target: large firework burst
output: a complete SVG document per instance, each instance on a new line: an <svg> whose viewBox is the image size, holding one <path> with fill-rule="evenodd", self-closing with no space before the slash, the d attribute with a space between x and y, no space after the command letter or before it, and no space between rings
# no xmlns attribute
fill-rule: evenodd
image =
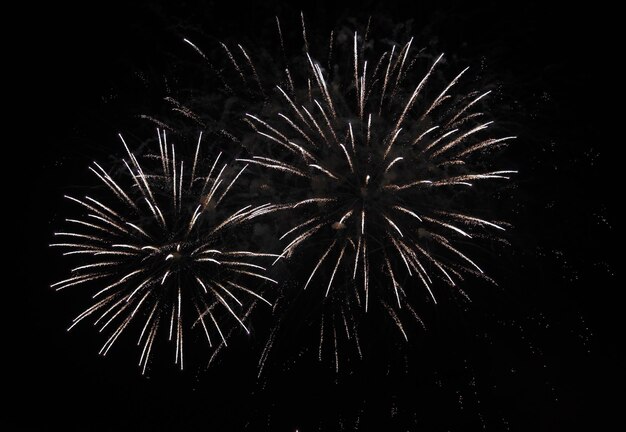
<svg viewBox="0 0 626 432"><path fill-rule="evenodd" d="M288 221L295 221L280 236L286 243L281 257L290 257L299 252L313 258L302 288L318 284L322 296L334 306L333 315L345 329L349 340L353 327L345 315L357 303L366 313L373 300L392 318L404 338L408 338L397 311L404 307L419 320L408 299L416 297L415 280L435 305L442 295L437 278L467 298L459 283L467 274L488 279L478 262L467 252L487 240L499 238L506 226L492 220L479 191L483 182L507 180L516 171L490 167L493 152L515 137L499 134L484 104L491 91L454 91L463 83L468 67L446 82L440 75L445 56L431 57L415 50L412 38L404 46L368 40L369 25L364 35L332 32L323 62L313 56L302 16L303 56L288 57L280 22L276 19L283 61L278 59L270 65L265 55L255 64L254 55L239 44L233 49L220 44L233 71L221 70L221 78L232 72L228 90L244 88L264 101L263 107L252 104L244 119L257 136L253 143L246 139L249 156L240 160L275 171L275 178L289 185L284 195L290 203ZM325 333L322 317L320 348ZM337 328L334 324L331 331L336 343ZM277 71L276 64L284 64L282 71Z"/></svg>
<svg viewBox="0 0 626 432"><path fill-rule="evenodd" d="M209 345L213 345L212 335L226 345L228 320L235 322L248 333L245 321L252 306L256 301L268 302L251 286L257 288L265 281L276 282L262 274L264 268L252 260L271 255L232 248L237 228L266 211L264 206L241 205L240 201L227 204L226 196L246 167L233 171L223 162L222 153L209 163L201 153L202 133L199 137L193 159L186 161L176 154L176 147L168 142L166 133L158 131L158 153L146 155L142 162L132 153L120 135L128 156L119 172L109 172L95 162L90 169L106 187L102 196L66 197L81 207L85 213L78 217L66 219L68 230L54 233L61 241L51 244L64 250L64 254L81 256L81 264L73 268L70 277L51 285L58 290L74 286L89 285L98 288L93 297L95 302L74 319L69 329L88 317L94 317L100 332L111 329L111 333L99 352L105 355L132 321L140 321L140 332L137 344L141 346L140 367L145 371L157 333L164 332L170 340L175 340L175 362L183 368L183 331L192 327L202 328Z"/></svg>
<svg viewBox="0 0 626 432"><path fill-rule="evenodd" d="M493 281L484 273L485 249L502 238L508 224L493 219L492 193L517 171L501 168L496 161L499 150L515 137L501 132L487 103L491 90L472 87L466 68L447 74L445 55L431 56L424 50L417 50L412 38L402 45L385 38L370 38L370 22L363 33L342 27L323 42L309 36L301 15L302 54L290 55L296 42L285 36L277 17L276 49L254 42L256 49L220 41L207 55L192 40L184 41L203 57L227 96L219 120L207 109L216 105L194 94L167 97L175 111L202 125L215 125L248 153L239 160L257 167L259 178L264 175L278 205L265 207L267 213L282 211L276 221L284 247L279 257L292 258L289 269L300 282L300 289L292 290L293 283L284 284L275 314L277 320L260 361L263 365L283 323L319 314L319 358L326 343L333 347L335 364L338 368L338 337L354 341L360 357L359 328L367 311L388 315L404 340L410 336L405 317L424 327L420 315L425 306L453 297L470 300L462 282L467 276ZM219 68L214 61L216 53L223 60Z"/></svg>

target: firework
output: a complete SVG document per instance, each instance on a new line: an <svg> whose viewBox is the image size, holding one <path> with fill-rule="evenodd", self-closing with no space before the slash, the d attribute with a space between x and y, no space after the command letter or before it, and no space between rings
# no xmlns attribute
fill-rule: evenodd
<svg viewBox="0 0 626 432"><path fill-rule="evenodd" d="M95 289L94 303L75 318L68 330L87 318L93 318L99 332L107 331L111 333L99 352L105 356L119 337L135 321L140 331L137 342L141 352L139 363L143 374L146 370L157 334L164 333L175 345L175 362L183 369L183 334L191 328L201 329L210 345L227 343L225 323L232 321L248 333L245 321L250 309L257 301L269 303L258 291L261 283L277 283L263 274L265 268L255 261L273 255L234 249L234 233L246 222L266 212L269 206L241 205L236 209L226 196L248 166L233 171L223 160L222 153L208 163L201 151L202 133L198 139L193 159L183 160L165 133L158 130L158 153L139 158L133 154L120 134L127 155L120 172L109 172L96 162L89 168L104 186L102 196L65 197L83 210L82 216L66 219L68 229L54 234L58 240L50 246L62 249L63 255L80 257L80 264L72 269L69 277L51 285L56 290L85 285Z"/></svg>
<svg viewBox="0 0 626 432"><path fill-rule="evenodd" d="M432 58L415 49L412 39L402 45L384 45L368 39L369 25L364 34L331 33L328 47L318 61L311 51L304 20L302 16L303 56L287 56L280 21L276 21L282 56L269 64L265 50L256 64L254 53L238 43L235 48L220 43L227 60L219 78L230 75L227 91L253 95L249 108L243 119L256 138L243 140L249 155L238 160L274 172L274 183L289 185L278 193L285 205L272 209L290 212L284 220L293 222L279 236L286 243L280 257L306 256L311 262L302 289L314 287L331 307L331 320L321 319L320 354L326 331L330 333L336 357L337 333L345 330L346 338L358 340L353 318L355 305L366 313L374 303L392 319L404 339L409 339L399 314L401 309L422 323L410 300L419 298L417 284L422 286L423 299L435 304L447 293L440 287L447 286L469 300L460 283L467 274L490 280L470 251L487 241L500 239L507 225L493 221L484 202L483 183L506 181L517 171L490 167L494 152L516 137L499 134L484 104L491 91L459 91L469 68L462 69L446 81L443 77L444 54ZM204 56L195 43L185 41Z"/></svg>

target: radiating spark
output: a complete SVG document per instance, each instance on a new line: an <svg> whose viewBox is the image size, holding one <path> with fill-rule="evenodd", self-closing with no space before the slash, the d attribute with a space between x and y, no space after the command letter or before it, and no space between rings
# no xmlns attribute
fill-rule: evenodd
<svg viewBox="0 0 626 432"><path fill-rule="evenodd" d="M345 251L346 245L345 243L344 243L332 273L330 278L325 296L328 296L328 294L332 285L333 280L337 270L340 264Z"/></svg>
<svg viewBox="0 0 626 432"><path fill-rule="evenodd" d="M312 279L314 275L322 263L328 255L334 246L336 242L337 241L333 241L326 251L321 257L311 273L303 289L306 289L308 285Z"/></svg>

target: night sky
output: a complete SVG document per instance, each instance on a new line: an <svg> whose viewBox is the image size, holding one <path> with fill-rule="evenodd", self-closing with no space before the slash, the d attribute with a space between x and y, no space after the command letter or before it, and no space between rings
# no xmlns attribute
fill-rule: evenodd
<svg viewBox="0 0 626 432"><path fill-rule="evenodd" d="M22 135L12 145L28 151L14 163L24 164L26 210L16 211L14 218L26 217L27 248L14 270L22 281L4 284L23 295L21 302L4 304L16 314L9 329L18 339L16 347L5 347L5 356L15 357L17 369L6 369L6 379L14 382L7 395L23 413L10 430L67 430L354 431L555 431L602 430L617 409L618 365L617 345L618 273L613 247L617 240L615 207L617 171L610 169L619 140L607 140L604 99L608 90L605 35L592 28L609 12L546 6L539 2L416 2L367 0L351 4L329 1L302 3L268 1L249 8L238 2L137 2L132 5L87 2L81 6L49 5L25 15L35 45L24 46L26 122ZM121 154L117 132L139 141L154 130L139 114L163 112L164 76L185 74L182 38L190 35L249 40L268 33L276 14L284 21L298 22L301 8L312 32L353 17L364 23L369 15L411 22L417 42L480 66L486 78L498 84L503 112L498 116L519 137L505 157L520 171L506 217L513 225L509 251L495 258L490 273L500 286L479 292L470 308L445 308L433 314L426 331L403 347L381 336L376 354L340 373L314 356L294 360L286 340L284 362L274 361L264 378L257 379L256 363L266 332L262 315L252 339L236 338L232 348L206 370L203 363L181 373L170 363L173 351L162 345L146 378L136 366L137 351L127 339L106 358L96 355L104 339L88 324L64 331L86 304L70 290L56 294L49 286L68 272L67 263L47 245L69 212L63 195L95 181L86 169L90 162ZM297 344L318 343L307 332Z"/></svg>

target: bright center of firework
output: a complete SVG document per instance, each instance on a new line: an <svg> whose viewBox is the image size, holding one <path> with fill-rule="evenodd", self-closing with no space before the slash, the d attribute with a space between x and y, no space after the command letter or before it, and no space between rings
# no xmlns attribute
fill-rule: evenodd
<svg viewBox="0 0 626 432"><path fill-rule="evenodd" d="M172 252L168 253L165 259L165 261L166 261L172 264L176 263L180 263L184 256L181 252L181 248L180 244L176 244L176 249Z"/></svg>
<svg viewBox="0 0 626 432"><path fill-rule="evenodd" d="M172 255L172 259L176 261L177 260L181 259L182 257L182 255L178 252L174 252L176 253L170 254Z"/></svg>

